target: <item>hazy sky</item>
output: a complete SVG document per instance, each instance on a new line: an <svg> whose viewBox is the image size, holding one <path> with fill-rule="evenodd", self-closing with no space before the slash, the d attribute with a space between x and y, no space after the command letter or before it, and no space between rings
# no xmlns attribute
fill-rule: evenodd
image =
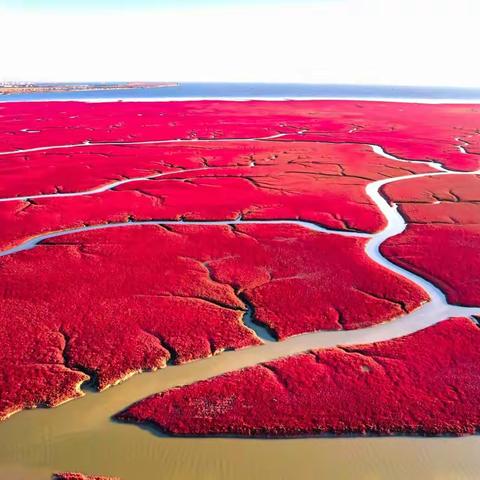
<svg viewBox="0 0 480 480"><path fill-rule="evenodd" d="M232 81L295 82L480 86L480 64L478 60L480 0L314 0L308 1L246 0L0 0L0 80L74 81L99 80Z"/></svg>

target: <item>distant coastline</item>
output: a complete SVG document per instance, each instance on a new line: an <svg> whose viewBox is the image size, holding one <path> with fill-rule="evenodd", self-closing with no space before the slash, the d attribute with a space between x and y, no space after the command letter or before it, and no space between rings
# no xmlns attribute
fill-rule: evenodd
<svg viewBox="0 0 480 480"><path fill-rule="evenodd" d="M145 101L227 100L232 101L266 100L351 100L426 103L480 103L480 88L430 87L363 85L253 83L172 83L162 82L98 83L36 84L36 90L28 90L28 86L17 92L10 90L8 94L0 95L0 102L49 101L73 101L96 102L130 101L134 102ZM0 89L4 87L0 82Z"/></svg>
<svg viewBox="0 0 480 480"><path fill-rule="evenodd" d="M178 83L170 82L144 82L98 83L41 83L19 82L6 82L0 84L0 95L8 95L29 94L42 93L71 92L100 91L142 89L173 87L178 86Z"/></svg>

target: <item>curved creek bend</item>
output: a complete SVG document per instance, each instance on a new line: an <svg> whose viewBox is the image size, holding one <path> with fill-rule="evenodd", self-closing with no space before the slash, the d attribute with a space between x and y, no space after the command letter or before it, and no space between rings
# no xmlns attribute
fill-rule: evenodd
<svg viewBox="0 0 480 480"><path fill-rule="evenodd" d="M156 372L138 374L120 384L99 393L87 392L85 396L52 409L39 409L20 412L0 424L0 480L48 480L54 471L80 471L87 474L118 475L124 480L147 479L258 479L262 478L316 480L320 478L357 479L477 479L480 468L480 437L450 438L392 437L325 437L275 440L227 438L177 438L161 435L148 428L113 422L111 416L144 397L174 387L314 348L373 342L399 337L425 328L451 316L470 316L480 312L480 308L467 308L448 304L443 293L428 281L390 262L379 253L379 246L384 240L404 231L406 224L394 205L389 204L379 192L385 184L424 176L450 174L470 174L479 172L450 172L434 162L421 162L432 166L433 172L379 180L371 183L366 188L367 193L388 220L387 228L376 234L367 234L329 230L308 222L283 220L271 221L247 221L240 218L233 221L207 222L132 222L85 227L38 236L3 252L1 257L34 247L44 239L82 231L142 224L164 224L201 225L290 223L325 233L369 238L365 251L374 262L409 279L426 290L432 300L415 311L386 323L360 330L316 332L293 337L281 342L267 341L261 346L228 352L180 366L170 366ZM7 198L0 201L8 201L42 197L87 195L101 192L123 183L156 177L154 176L127 180L84 192ZM370 145L375 153L397 161L410 162L387 154L379 145ZM26 151L84 146L80 144L31 149ZM257 140L280 138L284 134L279 134ZM257 139L236 139L248 141Z"/></svg>

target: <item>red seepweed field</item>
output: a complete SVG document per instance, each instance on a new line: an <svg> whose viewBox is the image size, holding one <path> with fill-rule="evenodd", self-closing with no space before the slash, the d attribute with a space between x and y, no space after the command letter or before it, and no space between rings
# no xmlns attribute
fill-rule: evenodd
<svg viewBox="0 0 480 480"><path fill-rule="evenodd" d="M152 422L167 433L183 435L226 434L280 436L333 433L466 434L479 429L479 331L473 315L480 312L480 285L477 274L480 245L480 107L472 105L441 105L356 101L201 101L193 102L86 103L72 102L0 103L0 392L0 420L24 409L56 405L84 394L87 383L100 391L141 372L203 359L237 349L269 349L269 343L320 332L360 330L367 343L304 352L167 391L125 408L118 418L135 422ZM385 322L408 325L408 337L386 327L376 343L367 341ZM254 326L261 326L274 340L255 332ZM87 478L75 473L57 478Z"/></svg>
<svg viewBox="0 0 480 480"><path fill-rule="evenodd" d="M147 399L119 414L120 419L138 422L150 422L169 433L180 435L205 435L234 434L252 436L289 436L333 433L376 434L408 433L413 434L458 434L475 433L480 425L478 374L472 368L480 359L480 329L466 318L451 319L412 335L381 343L312 351L250 368L184 387L177 388Z"/></svg>

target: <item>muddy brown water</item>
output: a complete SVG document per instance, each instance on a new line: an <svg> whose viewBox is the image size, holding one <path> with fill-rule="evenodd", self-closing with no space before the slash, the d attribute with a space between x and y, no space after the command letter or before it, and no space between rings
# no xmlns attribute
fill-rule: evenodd
<svg viewBox="0 0 480 480"><path fill-rule="evenodd" d="M272 342L266 346L225 353L211 358L150 373L139 374L118 385L99 393L88 392L85 396L52 409L39 409L18 413L0 424L0 480L48 480L54 471L79 471L89 474L117 475L126 480L176 479L180 480L253 479L387 479L478 479L480 470L480 436L458 438L383 437L338 437L283 439L199 438L176 438L158 434L151 430L134 425L114 422L110 417L130 404L150 394L267 359L278 357L280 350L285 354L310 347L309 342L317 345L337 342L336 336L325 335L328 340L321 341L321 333L314 336L298 337L290 342ZM365 339L365 332L354 332L350 343ZM377 335L385 335L386 325L377 327Z"/></svg>

